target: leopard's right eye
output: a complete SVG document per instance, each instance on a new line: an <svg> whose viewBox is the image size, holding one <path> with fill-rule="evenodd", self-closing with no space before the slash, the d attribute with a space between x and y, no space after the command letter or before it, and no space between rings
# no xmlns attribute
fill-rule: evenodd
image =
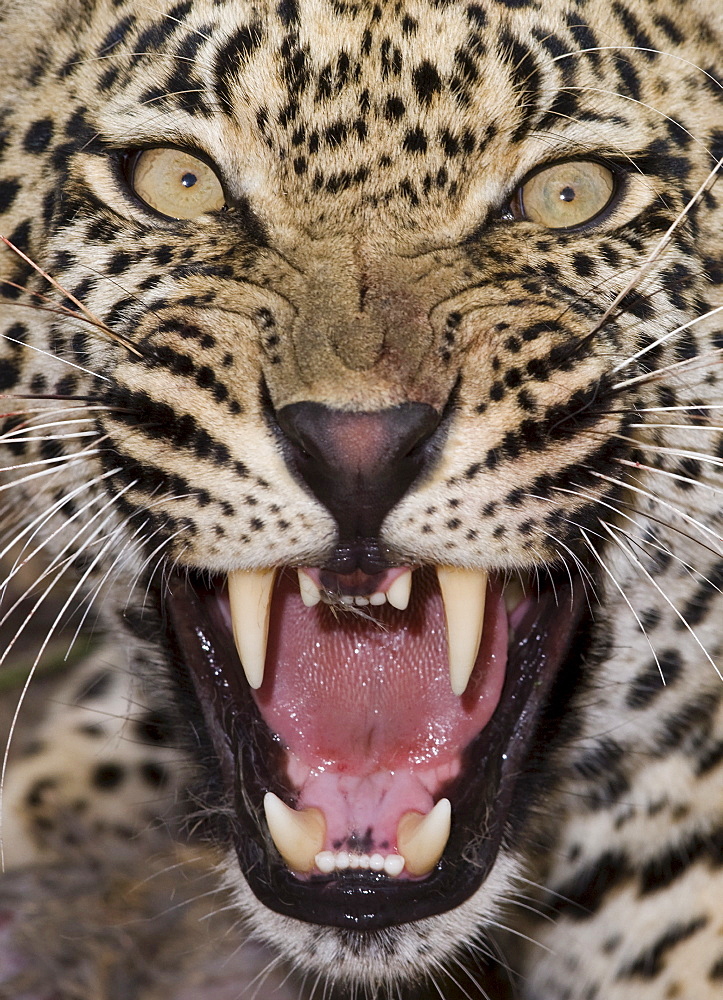
<svg viewBox="0 0 723 1000"><path fill-rule="evenodd" d="M186 151L170 147L161 147L137 151L124 158L123 169L128 183L135 194L152 209L168 218L183 220L193 219L210 212L215 212L224 208L226 201L221 182L212 168L203 160Z"/></svg>

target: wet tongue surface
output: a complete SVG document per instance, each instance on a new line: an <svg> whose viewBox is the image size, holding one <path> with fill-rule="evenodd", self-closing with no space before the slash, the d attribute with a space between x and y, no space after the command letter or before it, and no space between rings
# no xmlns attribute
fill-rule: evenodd
<svg viewBox="0 0 723 1000"><path fill-rule="evenodd" d="M403 613L387 605L362 609L363 615L321 603L309 609L302 604L295 576L281 573L273 599L265 680L254 696L265 722L287 747L287 774L298 795L298 808L319 807L326 817L326 850L338 850L341 846L385 853L397 849L396 832L400 817L411 810L426 814L432 807L442 785L458 773L461 751L488 722L501 695L507 655L507 618L499 585L489 581L482 646L466 693L458 699L450 688L444 609L433 570L415 571L410 606Z"/></svg>

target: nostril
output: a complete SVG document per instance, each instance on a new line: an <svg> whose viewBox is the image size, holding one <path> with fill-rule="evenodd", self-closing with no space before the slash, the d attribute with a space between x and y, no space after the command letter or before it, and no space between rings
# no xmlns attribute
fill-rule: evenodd
<svg viewBox="0 0 723 1000"><path fill-rule="evenodd" d="M381 411L338 411L319 403L302 402L283 407L278 413L277 420L288 441L287 461L338 523L341 543L377 537L383 520L424 469L426 462L426 446L440 423L440 414L429 404L408 403Z"/></svg>

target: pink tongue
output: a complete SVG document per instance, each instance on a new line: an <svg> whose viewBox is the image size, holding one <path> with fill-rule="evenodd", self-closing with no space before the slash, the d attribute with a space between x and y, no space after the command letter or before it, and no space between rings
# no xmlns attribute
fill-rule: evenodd
<svg viewBox="0 0 723 1000"><path fill-rule="evenodd" d="M433 571L415 571L410 608L403 613L387 605L361 609L365 617L323 604L307 609L301 601L295 577L281 573L274 597L264 684L255 694L262 717L288 749L288 773L302 806L319 806L326 814L328 847L336 846L354 832L374 830L373 843L393 844L399 817L410 808L425 813L433 806L435 789L457 773L462 750L487 723L498 703L504 679L507 650L507 618L499 586L489 583L482 645L470 683L461 699L450 688L445 620L441 598Z"/></svg>

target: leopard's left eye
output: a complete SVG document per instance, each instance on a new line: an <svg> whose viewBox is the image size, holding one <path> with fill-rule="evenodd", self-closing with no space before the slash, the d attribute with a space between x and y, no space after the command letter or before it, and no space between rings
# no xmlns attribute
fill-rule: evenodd
<svg viewBox="0 0 723 1000"><path fill-rule="evenodd" d="M226 201L222 186L215 172L206 162L183 150L166 147L138 151L127 159L124 170L129 184L136 195L155 211L174 219L192 219L209 212L220 211L224 206Z"/></svg>
<svg viewBox="0 0 723 1000"><path fill-rule="evenodd" d="M609 169L594 161L568 161L540 170L529 178L518 190L513 205L513 212L517 218L524 218L549 228L571 228L593 220L608 206L615 193L615 175Z"/></svg>

